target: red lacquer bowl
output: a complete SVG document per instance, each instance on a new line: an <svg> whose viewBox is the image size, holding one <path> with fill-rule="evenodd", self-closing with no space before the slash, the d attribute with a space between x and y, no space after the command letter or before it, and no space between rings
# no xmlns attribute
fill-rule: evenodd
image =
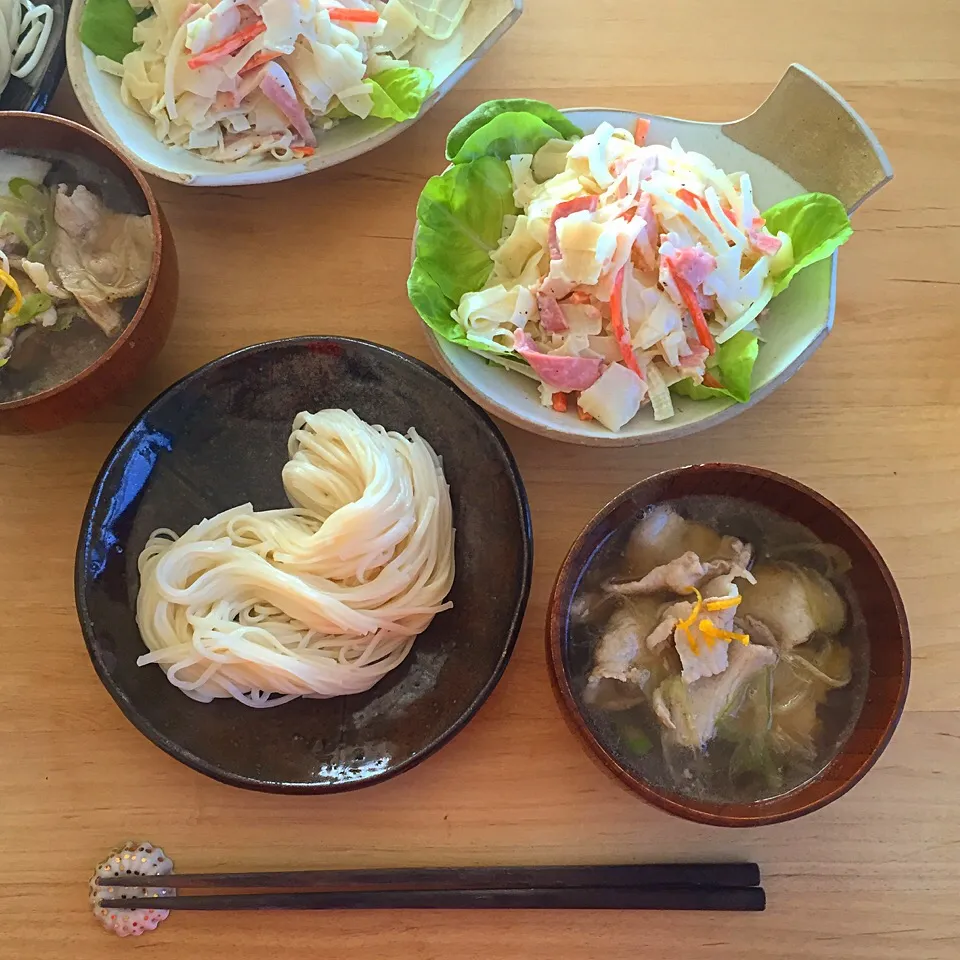
<svg viewBox="0 0 960 960"><path fill-rule="evenodd" d="M798 481L758 468L728 464L701 464L660 473L629 488L604 507L577 538L560 568L547 611L547 650L556 695L570 724L592 753L631 790L667 812L697 822L722 826L757 826L793 819L822 807L843 795L865 775L888 744L905 705L910 669L910 645L908 625L901 597L888 567L866 534L838 507ZM569 611L577 585L592 555L611 533L631 523L650 506L690 495L720 494L761 505L805 526L824 542L843 548L853 562L849 578L865 619L870 649L870 664L865 703L853 731L833 760L816 778L777 798L750 803L724 804L701 802L666 790L643 779L631 769L587 719L569 661Z"/></svg>
<svg viewBox="0 0 960 960"><path fill-rule="evenodd" d="M178 297L178 267L176 253L168 225L145 178L102 137L77 123L49 115L20 112L0 112L0 150L39 151L57 151L77 155L95 163L119 177L132 192L143 196L153 223L154 247L151 275L136 314L109 348L92 363L70 379L49 389L17 400L0 402L0 433L25 433L55 428L83 418L112 395L135 381L165 343L172 321Z"/></svg>

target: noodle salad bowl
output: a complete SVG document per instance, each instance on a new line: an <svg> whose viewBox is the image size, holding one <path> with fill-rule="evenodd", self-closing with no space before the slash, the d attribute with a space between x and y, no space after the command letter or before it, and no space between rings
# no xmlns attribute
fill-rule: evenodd
<svg viewBox="0 0 960 960"><path fill-rule="evenodd" d="M705 824L736 827L764 825L798 818L840 798L868 773L888 744L903 711L910 675L910 636L904 606L891 573L871 540L841 509L798 481L755 467L714 463L669 470L635 484L606 505L578 536L559 570L547 612L547 654L558 703L573 730L597 761L637 795L673 815ZM642 626L644 604L652 604L653 619L687 612L678 605L665 610L666 584L629 580L686 548L673 575L691 559L707 558L711 539L721 534L743 568L716 560L722 580L692 579L699 589L674 582L670 588L690 597L695 616L667 621L669 645L658 647ZM683 677L662 671L659 656L683 661ZM745 666L750 660L759 668L751 676ZM726 613L726 632L715 626Z"/></svg>
<svg viewBox="0 0 960 960"><path fill-rule="evenodd" d="M98 0L75 0L70 13L66 42L67 67L76 96L92 125L144 171L174 182L203 187L267 183L293 178L350 160L388 142L413 123L457 84L522 15L522 0L436 0L409 0L404 9L420 10L419 29L400 44L377 62L383 72L396 74L395 63L404 71L419 70L422 81L415 92L401 84L380 87L380 101L357 108L351 97L366 97L359 75L351 78L350 94L336 86L344 37L356 46L357 37L331 32L331 21L324 20L322 39L312 26L304 26L304 35L285 37L258 53L277 62L263 64L271 97L289 117L297 113L298 150L285 149L280 160L259 141L256 150L242 156L214 159L194 145L160 140L154 120L122 93L118 75L125 69L115 62L135 47L137 40L112 52L113 67L102 70L103 60L82 39L86 9ZM198 4L158 1L153 8L163 12L152 23L175 17L168 31L180 50L176 73L186 76L185 86L170 94L176 102L189 100L203 69L188 67L190 54L176 30L179 17L204 19ZM301 75L293 57L276 59L281 46L292 52L295 39L301 46L309 32L308 48L321 50ZM350 27L350 11L386 15L385 8L349 0L343 4L309 1L324 11L333 6L346 11L341 27ZM225 132L227 153L245 137L235 124ZM253 28L247 50L268 41L262 22ZM99 51L110 52L115 34L112 22ZM356 25L361 47L367 42L367 21ZM241 100L247 105L260 96L255 87L252 93L244 89ZM305 5L289 4L288 17L295 20ZM353 106L354 115L336 113L346 102ZM360 73L365 84L382 75L374 73ZM250 130L248 110L239 129ZM108 15L117 8L116 3L101 6ZM165 112L159 102L153 102L152 112ZM128 33L137 20L129 11ZM411 22L406 12L402 29ZM201 136L199 124L191 135ZM330 98L330 90L344 95ZM182 115L175 110L171 123ZM209 110L221 109L211 101ZM299 85L295 94L291 78Z"/></svg>
<svg viewBox="0 0 960 960"><path fill-rule="evenodd" d="M95 483L82 524L75 571L78 614L88 650L100 680L128 718L156 745L196 770L230 785L275 792L322 793L352 789L385 780L416 765L464 727L495 687L512 652L529 592L532 558L529 512L521 478L504 440L488 417L445 378L413 359L382 346L343 338L306 337L251 346L207 364L167 390L144 410L113 449ZM160 622L148 614L146 584L157 556L170 548L175 533L190 548L187 531L224 517L215 539L221 543L233 516L250 522L249 503L267 523L292 503L306 507L305 481L288 485L288 439L295 416L301 425L329 418L383 426L400 446L411 427L439 456L450 502L429 516L445 516L448 571L450 522L455 530L453 587L432 598L435 615L422 633L425 593L399 596L419 635L398 656L372 663L364 692L331 695L350 686L358 661L337 672L322 699L278 697L268 710L264 698L214 692L212 700L195 683L189 690L148 656L142 667L137 662L157 646L142 625ZM380 579L364 574L356 582L341 579L331 604L345 603L343 589L378 590L374 616L386 607ZM369 539L340 540L333 560L343 564L347 549L370 553ZM357 518L368 494L344 493L347 515ZM288 601L300 616L302 593L274 600L274 613ZM424 541L417 530L405 543L420 558ZM291 612L282 629L308 629ZM402 567L392 566L385 582L397 582ZM388 512L388 530L403 522ZM339 665L324 661L325 679ZM356 490L345 478L334 490ZM360 424L376 439L387 435ZM253 620L262 625L262 605ZM391 493L384 509L399 500Z"/></svg>
<svg viewBox="0 0 960 960"><path fill-rule="evenodd" d="M487 410L520 428L570 443L617 446L675 439L723 422L768 395L797 372L833 327L838 247L852 235L848 214L893 175L873 133L839 95L808 71L795 64L756 112L734 123L702 123L611 109L559 109L536 100L496 100L481 105L456 125L447 138L448 169L429 180L421 194L408 292L444 371Z"/></svg>

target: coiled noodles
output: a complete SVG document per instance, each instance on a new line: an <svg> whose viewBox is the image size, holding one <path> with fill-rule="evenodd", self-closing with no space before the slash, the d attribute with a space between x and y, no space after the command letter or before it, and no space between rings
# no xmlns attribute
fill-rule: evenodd
<svg viewBox="0 0 960 960"><path fill-rule="evenodd" d="M137 664L159 663L170 682L197 701L229 696L255 707L273 706L300 696L324 698L365 691L402 661L435 614L451 606L445 599L454 577L452 508L441 462L427 442L411 429L406 436L367 424L352 412L331 409L295 417L282 478L292 508L256 512L248 502L197 524L180 537L170 530L155 530L139 558L138 626L150 653L140 656Z"/></svg>

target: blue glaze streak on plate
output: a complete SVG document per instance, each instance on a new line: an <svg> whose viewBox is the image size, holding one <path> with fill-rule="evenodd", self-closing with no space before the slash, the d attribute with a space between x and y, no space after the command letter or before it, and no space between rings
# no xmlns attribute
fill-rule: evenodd
<svg viewBox="0 0 960 960"><path fill-rule="evenodd" d="M89 544L90 572L94 578L99 578L105 569L109 552L113 549L122 550L121 542L122 538L117 532L117 527L146 485L161 450L172 451L172 439L162 432L150 430L147 424L141 421L130 430L127 438L131 447L114 492L109 496L105 519L96 538Z"/></svg>

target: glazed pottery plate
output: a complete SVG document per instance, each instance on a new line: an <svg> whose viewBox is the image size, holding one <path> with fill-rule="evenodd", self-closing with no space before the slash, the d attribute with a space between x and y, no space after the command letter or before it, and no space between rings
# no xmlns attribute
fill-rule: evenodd
<svg viewBox="0 0 960 960"><path fill-rule="evenodd" d="M285 180L344 162L386 143L418 119L443 96L472 68L518 19L522 11L523 0L472 0L455 32L446 40L433 40L421 34L407 58L411 64L432 70L436 85L417 118L400 124L375 118L345 120L331 130L319 133L316 154L307 160L278 162L270 158L245 165L229 164L203 159L184 149L165 145L155 137L153 122L143 114L130 109L121 102L119 80L97 69L94 55L79 40L79 27L86 0L76 0L71 11L67 34L67 59L70 78L78 99L94 128L117 144L138 167L158 177L195 186L229 186Z"/></svg>
<svg viewBox="0 0 960 960"><path fill-rule="evenodd" d="M53 23L48 43L35 68L23 78L11 77L0 96L0 110L42 112L53 95L63 74L66 62L64 40L70 0L44 0L53 10Z"/></svg>
<svg viewBox="0 0 960 960"><path fill-rule="evenodd" d="M97 674L128 718L158 746L198 771L233 785L278 792L317 793L349 789L384 780L416 764L461 730L491 692L512 653L529 591L532 557L529 513L521 478L503 438L488 417L445 378L408 356L364 341L336 338L298 338L253 346L210 363L167 390L140 415L111 452L94 486L82 524L76 567L76 600L84 636ZM452 497L456 535L453 609L440 614L416 641L407 659L366 693L327 700L305 699L259 711L228 699L199 704L170 684L158 665L138 667L135 659L146 650L136 628L137 558L152 530L162 526L180 531L227 508L252 500L257 510L289 506L280 481L291 424L297 412L331 407L351 409L366 421L403 432L414 426L441 456Z"/></svg>
<svg viewBox="0 0 960 960"><path fill-rule="evenodd" d="M769 99L752 116L727 124L703 123L611 109L579 109L563 111L586 132L592 132L603 121L632 130L639 116L651 120L647 143L669 144L675 137L684 149L702 153L728 172L745 171L750 174L758 207L762 210L783 199L810 191L833 193L851 210L893 175L881 148L858 115L832 90L802 67L792 66ZM726 421L766 396L796 372L822 342L833 324L836 287L837 255L801 272L783 294L774 299L760 322L762 342L753 375L752 397L747 405L728 400L697 401L674 396L675 417L657 423L648 405L616 434L595 421L580 421L574 412L559 413L541 404L536 384L426 330L446 373L489 411L516 426L551 438L582 444L618 446L675 439Z"/></svg>

